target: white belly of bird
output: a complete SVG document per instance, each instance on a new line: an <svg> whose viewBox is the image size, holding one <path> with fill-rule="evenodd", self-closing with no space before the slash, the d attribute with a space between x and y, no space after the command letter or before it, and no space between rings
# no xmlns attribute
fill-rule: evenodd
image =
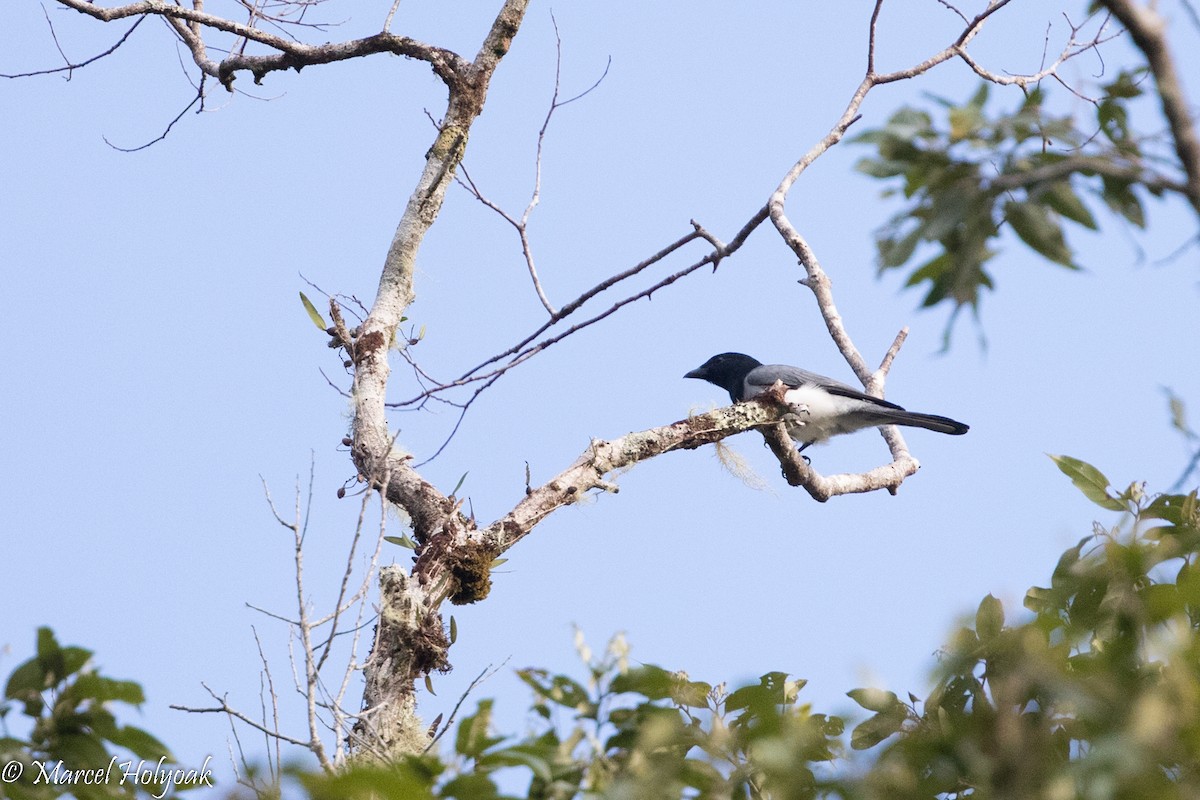
<svg viewBox="0 0 1200 800"><path fill-rule="evenodd" d="M810 385L786 391L784 397L793 410L797 419L788 426L793 438L805 443L824 441L832 436L851 432L872 425L846 416L846 412L858 407L862 401L833 395L822 389Z"/></svg>

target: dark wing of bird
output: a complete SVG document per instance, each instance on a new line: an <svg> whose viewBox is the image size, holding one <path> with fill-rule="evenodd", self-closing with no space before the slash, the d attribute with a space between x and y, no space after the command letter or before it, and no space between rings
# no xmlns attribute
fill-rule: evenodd
<svg viewBox="0 0 1200 800"><path fill-rule="evenodd" d="M862 391L827 377L788 365L770 364L757 367L750 371L745 378L746 398L753 397L766 391L777 381L782 381L788 388L798 388L802 386L812 386L821 388L833 395L861 400L887 408L903 410L901 406L867 394Z"/></svg>

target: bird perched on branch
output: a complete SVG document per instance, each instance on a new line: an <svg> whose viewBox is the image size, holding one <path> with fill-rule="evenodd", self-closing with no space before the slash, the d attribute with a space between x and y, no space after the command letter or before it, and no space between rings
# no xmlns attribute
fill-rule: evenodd
<svg viewBox="0 0 1200 800"><path fill-rule="evenodd" d="M965 424L942 416L910 412L898 405L873 396L829 378L789 365L765 365L748 355L730 352L714 356L701 366L685 374L685 378L701 379L727 390L733 402L741 402L763 395L779 382L783 388L782 398L796 417L787 421L788 431L792 438L801 443L800 450L836 435L849 433L866 428L890 425L917 427L952 435L964 435L970 428Z"/></svg>

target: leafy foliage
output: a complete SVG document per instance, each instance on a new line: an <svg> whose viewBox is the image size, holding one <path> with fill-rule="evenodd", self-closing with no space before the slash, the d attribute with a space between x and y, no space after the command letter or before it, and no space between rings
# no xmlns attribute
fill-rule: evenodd
<svg viewBox="0 0 1200 800"><path fill-rule="evenodd" d="M918 714L914 708L903 734L882 752L860 787L868 797L1193 797L1200 793L1200 585L1196 561L1200 546L1200 514L1196 493L1149 498L1133 487L1120 495L1129 504L1128 532L1100 527L1062 555L1047 587L1030 588L1024 604L1034 617L1020 625L1005 627L999 602L990 597L981 604L973 627L961 628L943 654L940 680ZM1059 464L1101 508L1111 508L1116 499L1106 491L1108 482L1094 467L1071 459L1070 469Z"/></svg>
<svg viewBox="0 0 1200 800"><path fill-rule="evenodd" d="M1055 455L1056 464L1101 510L1120 513L1119 525L1098 526L1061 556L1046 585L1031 588L1016 612L989 594L941 653L934 687L925 699L877 688L858 688L847 694L866 713L849 731L843 718L817 712L800 700L805 681L774 671L733 690L652 665L630 665L624 638L616 637L599 658L577 637L586 679L527 668L517 673L532 692L533 729L522 737L497 734L489 698L458 722L445 754L431 751L383 765L360 763L330 774L285 770L297 793L317 800L389 797L463 800L601 798L750 798L872 800L918 798L1188 798L1200 796L1200 503L1197 492L1151 496L1137 483L1118 493L1100 470L1078 459ZM6 685L3 715L19 710L34 721L30 739L0 738L0 758L30 766L34 760L85 769L106 765L112 745L148 760L167 756L163 745L142 730L117 724L107 705L117 701L138 706L144 698L137 684L105 678L88 668L90 651L58 645L49 629L40 630L37 655L14 670ZM0 796L37 800L69 792L85 800L153 791L153 787L60 785L19 781L0 784Z"/></svg>
<svg viewBox="0 0 1200 800"><path fill-rule="evenodd" d="M1069 115L1055 116L1046 109L1046 95L1040 87L1028 91L1015 111L988 115L989 84L985 83L963 104L933 97L944 113L940 119L923 110L904 106L883 127L865 132L854 141L875 146L876 154L858 161L859 171L892 184L884 196L901 195L905 205L876 235L880 271L911 266L907 286L925 285L924 306L952 302L956 311L967 305L977 311L982 290L993 288L993 279L985 267L999 251L996 245L1005 223L1037 255L1063 267L1079 268L1064 232L1064 222L1095 231L1098 226L1093 212L1081 195L1091 194L1112 211L1139 228L1146 224L1139 191L1160 194L1171 182L1146 168L1139 142L1130 132L1128 102L1139 95L1142 70L1122 73L1101 88L1094 120L1080 121Z"/></svg>
<svg viewBox="0 0 1200 800"><path fill-rule="evenodd" d="M309 298L301 291L299 295L302 303L309 317L320 330L326 331L329 326Z"/></svg>
<svg viewBox="0 0 1200 800"><path fill-rule="evenodd" d="M0 709L0 718L4 723L4 735L0 737L0 765L4 770L0 784L0 796L22 800L40 800L68 794L80 799L149 796L164 797L170 788L189 789L188 783L173 788L161 780L164 765L173 762L167 747L149 733L132 725L119 725L110 707L116 702L140 708L145 699L139 683L108 678L90 667L91 651L75 646L61 647L50 628L38 629L36 655L16 667L7 680ZM32 726L27 739L11 735L8 727L9 715L18 710Z"/></svg>
<svg viewBox="0 0 1200 800"><path fill-rule="evenodd" d="M876 688L857 688L847 695L868 714L846 735L844 719L815 712L800 700L804 682L777 671L732 690L652 665L629 665L623 639L614 639L599 659L579 640L588 680L528 668L517 673L532 691L536 730L521 738L493 733L492 701L484 700L458 725L452 753L443 759L429 753L389 767L356 767L334 776L303 776L312 797L500 798L515 785L525 787L516 797L543 800L571 798L966 798L1184 798L1200 796L1200 504L1196 494L1150 496L1136 483L1118 494L1099 470L1077 459L1054 457L1060 467L1101 509L1122 511L1121 525L1095 530L1063 554L1045 586L1030 589L1016 615L990 594L981 601L971 622L954 632L941 654L935 686L924 700ZM861 764L855 751L872 753Z"/></svg>

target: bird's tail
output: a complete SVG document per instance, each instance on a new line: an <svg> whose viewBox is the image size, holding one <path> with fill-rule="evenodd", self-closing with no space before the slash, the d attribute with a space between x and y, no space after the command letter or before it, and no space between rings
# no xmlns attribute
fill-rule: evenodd
<svg viewBox="0 0 1200 800"><path fill-rule="evenodd" d="M875 415L880 420L877 424L890 424L921 428L941 433L953 435L962 435L969 431L969 426L955 420L942 416L899 410L886 409L878 411Z"/></svg>

